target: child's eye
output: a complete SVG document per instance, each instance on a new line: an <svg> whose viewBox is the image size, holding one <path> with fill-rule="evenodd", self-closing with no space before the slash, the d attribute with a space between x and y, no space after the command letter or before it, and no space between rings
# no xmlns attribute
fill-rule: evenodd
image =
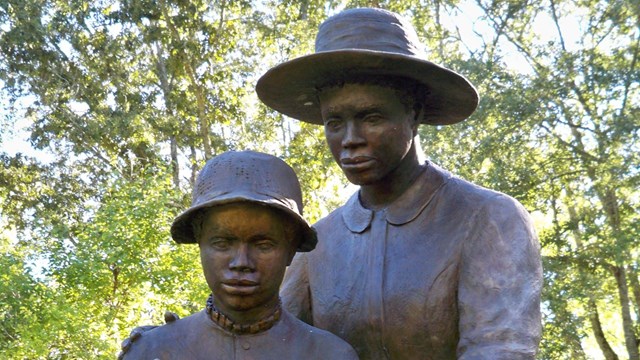
<svg viewBox="0 0 640 360"><path fill-rule="evenodd" d="M209 241L210 246L217 250L225 250L229 249L230 245L230 241L229 239L221 238L214 238Z"/></svg>
<svg viewBox="0 0 640 360"><path fill-rule="evenodd" d="M259 250L263 251L267 251L272 249L275 247L275 243L269 240L264 240L266 241L261 241L257 243L256 242L256 246Z"/></svg>

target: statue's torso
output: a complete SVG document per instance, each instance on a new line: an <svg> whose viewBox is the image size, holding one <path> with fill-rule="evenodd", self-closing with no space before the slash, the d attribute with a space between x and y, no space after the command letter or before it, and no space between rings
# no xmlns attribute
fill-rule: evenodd
<svg viewBox="0 0 640 360"><path fill-rule="evenodd" d="M124 358L129 359L147 359L224 360L259 359L263 360L300 359L338 359L351 360L356 359L355 353L348 345L333 335L321 330L313 328L301 322L285 311L282 312L282 317L271 329L255 334L237 335L224 330L209 319L205 310L188 317L143 333L142 337L134 342Z"/></svg>
<svg viewBox="0 0 640 360"><path fill-rule="evenodd" d="M285 306L298 312L297 316L310 316L314 325L338 335L354 346L361 359L453 359L460 354L460 342L470 355L484 341L500 340L520 337L526 353L534 353L539 337L539 318L540 262L536 239L525 211L511 198L473 185L458 179L448 179L445 173L432 170L419 178L409 191L396 201L404 202L381 211L371 212L354 203L357 195L346 204L316 224L320 240L315 251L296 257L281 291ZM307 300L296 273L305 274L309 293ZM526 262L526 267L514 267L520 262ZM300 306L299 300L310 304ZM529 312L517 313L525 308Z"/></svg>

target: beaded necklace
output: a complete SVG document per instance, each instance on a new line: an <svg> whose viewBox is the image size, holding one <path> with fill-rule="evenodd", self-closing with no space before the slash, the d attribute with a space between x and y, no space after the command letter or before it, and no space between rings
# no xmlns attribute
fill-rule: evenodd
<svg viewBox="0 0 640 360"><path fill-rule="evenodd" d="M268 330L281 318L281 303L279 301L274 312L270 315L263 319L251 324L237 324L218 310L213 304L213 293L208 298L206 304L206 311L212 321L222 328L235 334L239 335L250 334L254 334Z"/></svg>

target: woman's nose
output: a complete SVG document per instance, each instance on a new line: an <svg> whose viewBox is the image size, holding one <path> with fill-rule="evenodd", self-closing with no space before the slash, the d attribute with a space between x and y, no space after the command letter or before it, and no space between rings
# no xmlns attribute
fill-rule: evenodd
<svg viewBox="0 0 640 360"><path fill-rule="evenodd" d="M346 148L357 146L363 144L365 140L361 132L361 127L354 121L347 121L345 124L345 129L344 134L342 140L342 146Z"/></svg>

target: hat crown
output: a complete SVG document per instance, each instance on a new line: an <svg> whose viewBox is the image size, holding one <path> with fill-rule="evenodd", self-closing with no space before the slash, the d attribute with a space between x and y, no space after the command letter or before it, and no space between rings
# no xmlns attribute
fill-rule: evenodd
<svg viewBox="0 0 640 360"><path fill-rule="evenodd" d="M478 105L479 97L475 88L464 76L428 60L413 26L401 16L386 10L370 8L348 9L331 17L321 24L316 39L316 53L299 57L280 64L268 70L257 82L256 90L260 99L268 106L292 118L322 126L323 120L317 91L329 83L339 83L372 76L392 77L396 79L406 79L423 87L415 96L425 105L421 123L435 125L447 125L463 121L473 113Z"/></svg>
<svg viewBox="0 0 640 360"><path fill-rule="evenodd" d="M196 181L192 194L192 206L174 218L171 228L172 238L179 243L197 243L192 223L194 216L203 210L211 207L240 202L249 202L261 204L280 210L289 215L291 221L300 225L298 251L306 252L314 249L317 242L317 235L315 231L302 216L303 207L300 185L293 169L282 160L272 155L251 151L230 151L219 155L209 160L200 172Z"/></svg>
<svg viewBox="0 0 640 360"><path fill-rule="evenodd" d="M288 208L299 215L302 215L302 197L299 183L294 171L282 160L274 156L251 151L231 152L224 153L209 160L199 174L192 193L192 207L221 198L226 198L234 194L242 195L243 198L260 202L270 199Z"/></svg>
<svg viewBox="0 0 640 360"><path fill-rule="evenodd" d="M425 58L423 47L411 23L397 14L382 9L368 8L359 8L346 10L327 19L320 26L316 38L315 49L316 53L330 51L350 49L377 51L407 55Z"/></svg>

